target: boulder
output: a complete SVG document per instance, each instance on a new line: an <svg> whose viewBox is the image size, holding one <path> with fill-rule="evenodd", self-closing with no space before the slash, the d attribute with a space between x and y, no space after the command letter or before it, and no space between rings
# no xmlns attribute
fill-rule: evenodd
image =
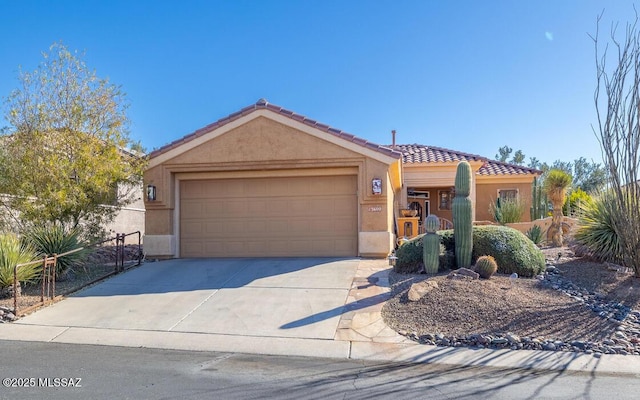
<svg viewBox="0 0 640 400"><path fill-rule="evenodd" d="M479 279L479 274L476 272L470 269L466 268L460 268L452 272L458 275L461 275L469 277L473 279Z"/></svg>
<svg viewBox="0 0 640 400"><path fill-rule="evenodd" d="M409 290L408 297L410 301L417 301L419 300L428 293L434 289L438 288L437 282L429 280L425 280L420 282L414 283Z"/></svg>

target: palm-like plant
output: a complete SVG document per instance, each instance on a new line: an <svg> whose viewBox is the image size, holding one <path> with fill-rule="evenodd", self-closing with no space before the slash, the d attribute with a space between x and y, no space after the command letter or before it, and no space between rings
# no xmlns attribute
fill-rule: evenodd
<svg viewBox="0 0 640 400"><path fill-rule="evenodd" d="M553 211L552 222L547 234L550 240L554 246L562 246L563 242L562 231L562 227L563 215L562 208L565 202L566 192L572 181L572 177L564 171L556 169L550 170L544 182L544 189L553 206Z"/></svg>
<svg viewBox="0 0 640 400"><path fill-rule="evenodd" d="M17 265L32 262L36 257L36 253L30 244L21 243L20 239L15 235L10 233L0 234L0 294L5 297L10 293L13 287L14 277L14 267ZM32 282L37 279L42 267L40 263L30 265L17 267L17 279L18 283Z"/></svg>

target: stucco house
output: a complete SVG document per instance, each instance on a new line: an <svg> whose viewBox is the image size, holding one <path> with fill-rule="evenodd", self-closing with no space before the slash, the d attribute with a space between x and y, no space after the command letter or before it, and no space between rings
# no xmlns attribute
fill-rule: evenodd
<svg viewBox="0 0 640 400"><path fill-rule="evenodd" d="M422 206L422 219L429 212L450 219L450 193L457 163L464 159L469 161L476 172L471 198L476 204L476 219L487 219L490 198L518 195L524 201L530 201L531 182L539 171L492 161L479 156L420 145L378 145L262 100L152 152L144 179L150 195L145 199L146 217L145 252L151 257L361 256L366 257L386 257L396 246L399 212L412 203Z"/></svg>

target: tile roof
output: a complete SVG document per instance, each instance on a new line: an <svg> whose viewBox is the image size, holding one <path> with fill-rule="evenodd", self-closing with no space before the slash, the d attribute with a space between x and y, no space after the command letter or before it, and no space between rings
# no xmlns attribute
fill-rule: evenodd
<svg viewBox="0 0 640 400"><path fill-rule="evenodd" d="M446 149L438 147L415 144L407 145L396 145L395 149L402 152L403 164L414 164L444 162L475 161L481 161L484 163L478 171L478 175L516 175L541 174L542 171L522 166L511 164L489 159L478 155Z"/></svg>
<svg viewBox="0 0 640 400"><path fill-rule="evenodd" d="M542 171L535 169L513 164L506 163L495 160L487 160L484 164L478 171L478 175L524 175L531 174L538 175L542 174Z"/></svg>
<svg viewBox="0 0 640 400"><path fill-rule="evenodd" d="M332 127L291 111L270 103L264 99L260 99L255 104L248 106L217 121L193 132L166 145L151 152L148 157L153 158L158 156L182 145L215 129L217 129L233 121L243 117L257 110L269 110L278 114L289 118L293 120L351 142L361 146L384 154L398 159L402 156L401 152L393 150L386 146L379 145Z"/></svg>
<svg viewBox="0 0 640 400"><path fill-rule="evenodd" d="M470 154L451 150L437 147L414 144L409 145L396 145L396 150L402 151L403 157L403 163L407 164L412 163L452 162L467 161L482 161L487 159L478 155Z"/></svg>

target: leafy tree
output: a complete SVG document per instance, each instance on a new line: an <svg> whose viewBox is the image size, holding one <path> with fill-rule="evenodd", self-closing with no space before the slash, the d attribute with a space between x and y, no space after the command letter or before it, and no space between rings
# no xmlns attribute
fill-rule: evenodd
<svg viewBox="0 0 640 400"><path fill-rule="evenodd" d="M559 170L564 172L569 175L573 176L573 163L569 161L565 161L557 160L551 164L550 169L555 170Z"/></svg>
<svg viewBox="0 0 640 400"><path fill-rule="evenodd" d="M77 53L71 53L62 43L56 43L43 55L44 59L33 72L19 72L20 86L9 95L5 103L5 118L9 123L8 135L0 137L0 142L4 148L3 162L0 166L0 193L10 194L3 199L6 208L17 211L22 226L50 222L71 227L81 227L95 235L106 222L113 219L119 208L131 203L138 194L145 161L124 150L130 146L125 96L119 87L97 77L94 71L90 71Z"/></svg>
<svg viewBox="0 0 640 400"><path fill-rule="evenodd" d="M541 162L535 157L530 157L529 160L527 167L535 169L539 169L541 165Z"/></svg>
<svg viewBox="0 0 640 400"><path fill-rule="evenodd" d="M513 150L512 148L506 145L498 149L498 154L496 154L495 159L501 162L507 162L507 161Z"/></svg>
<svg viewBox="0 0 640 400"><path fill-rule="evenodd" d="M583 156L574 161L573 168L574 187L578 188L588 193L595 193L604 188L606 184L606 173L604 169L601 165L594 162L588 162Z"/></svg>
<svg viewBox="0 0 640 400"><path fill-rule="evenodd" d="M578 158L572 162L559 160L554 161L551 166L535 157L530 157L527 167L540 170L546 173L551 169L556 169L564 171L573 177L572 189L580 189L588 193L596 193L606 185L606 172L602 166L592 161L590 162L583 157ZM509 146L504 146L499 149L499 153L495 158L502 161L509 159L512 150ZM519 149L508 162L519 165L524 165L524 153ZM540 180L544 180L545 174Z"/></svg>
<svg viewBox="0 0 640 400"><path fill-rule="evenodd" d="M511 158L510 163L518 165L523 165L524 163L525 157L524 153L520 150L517 150L514 155L512 159Z"/></svg>
<svg viewBox="0 0 640 400"><path fill-rule="evenodd" d="M513 149L506 145L498 149L498 154L496 154L495 159L501 162L506 162L518 165L524 165L525 156L522 150L518 150L514 153L512 157Z"/></svg>

